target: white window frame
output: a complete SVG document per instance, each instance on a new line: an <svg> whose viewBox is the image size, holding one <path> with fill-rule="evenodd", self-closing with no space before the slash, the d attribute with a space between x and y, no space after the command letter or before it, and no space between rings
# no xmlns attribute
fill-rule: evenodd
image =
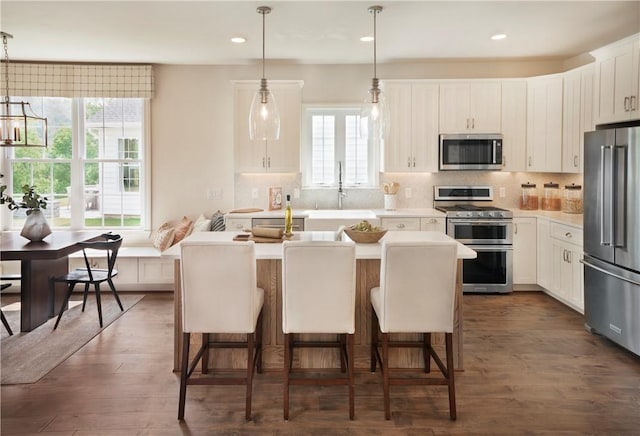
<svg viewBox="0 0 640 436"><path fill-rule="evenodd" d="M358 104L335 105L315 105L303 105L303 114L301 134L301 151L302 187L307 189L338 188L338 162L343 162L343 188L377 188L379 176L379 146L377 141L368 140L368 183L346 185L344 171L346 171L345 158L344 129L344 116L349 115L360 115L360 108ZM313 115L332 115L336 117L336 138L334 158L336 167L333 183L315 184L311 182L312 164L312 140L311 136L312 120Z"/></svg>
<svg viewBox="0 0 640 436"><path fill-rule="evenodd" d="M72 157L69 161L71 168L70 202L72 210L83 211L71 215L70 226L64 229L75 230L89 229L94 230L104 227L84 227L84 163L115 161L126 163L126 159L86 159L84 151L84 139L79 140L85 136L83 98L70 98L72 102ZM149 230L151 221L150 215L151 210L150 187L151 178L148 170L151 160L150 152L151 146L148 140L150 136L150 101L147 97L143 99L142 130L138 145L138 152L139 158L136 162L140 164L139 175L140 191L136 194L141 196L141 204L140 227L120 227L124 230ZM1 182L9 186L9 191L13 190L11 183L11 162L18 162L23 159L14 159L10 148L4 148L1 153L0 172L6 176ZM2 230L9 230L13 228L12 215L6 206L0 210L0 221ZM61 162L57 159L42 158L34 160L34 162ZM123 189L121 177L119 187ZM106 227L112 229L116 227Z"/></svg>

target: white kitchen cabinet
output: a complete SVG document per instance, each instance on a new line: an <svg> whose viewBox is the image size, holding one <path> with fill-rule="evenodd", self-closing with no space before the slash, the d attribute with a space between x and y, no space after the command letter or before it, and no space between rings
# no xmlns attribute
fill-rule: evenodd
<svg viewBox="0 0 640 436"><path fill-rule="evenodd" d="M396 231L420 231L421 229L420 224L421 226L420 217L392 217L394 218L382 217L381 220L381 226L386 229Z"/></svg>
<svg viewBox="0 0 640 436"><path fill-rule="evenodd" d="M567 72L563 74L563 130L562 153L562 172L569 173L583 173L583 160L584 132L594 130L593 117L593 89L594 65L590 64Z"/></svg>
<svg viewBox="0 0 640 436"><path fill-rule="evenodd" d="M513 217L513 280L514 284L537 284L537 220L533 217Z"/></svg>
<svg viewBox="0 0 640 436"><path fill-rule="evenodd" d="M420 231L435 231L446 232L446 225L445 218L425 217L420 218Z"/></svg>
<svg viewBox="0 0 640 436"><path fill-rule="evenodd" d="M537 218L537 236L537 251L536 255L537 263L536 267L537 273L537 284L546 289L550 289L552 284L552 264L553 260L550 230L550 223L547 219Z"/></svg>
<svg viewBox="0 0 640 436"><path fill-rule="evenodd" d="M440 133L501 133L501 83L497 81L488 81L478 80L470 82L445 82L440 84Z"/></svg>
<svg viewBox="0 0 640 436"><path fill-rule="evenodd" d="M527 172L561 172L562 168L562 115L563 93L563 79L561 75L542 76L528 79L527 100Z"/></svg>
<svg viewBox="0 0 640 436"><path fill-rule="evenodd" d="M582 229L576 227L549 221L538 217L538 238L538 284L543 287L548 294L583 314L584 308L584 299L583 266L580 262L582 255Z"/></svg>
<svg viewBox="0 0 640 436"><path fill-rule="evenodd" d="M249 140L249 113L253 96L259 87L259 82L243 82L234 82L234 134L235 172L240 173L296 173L300 171L300 134L301 112L301 91L302 81L269 81L269 87L275 97L280 116L280 136L278 140Z"/></svg>
<svg viewBox="0 0 640 436"><path fill-rule="evenodd" d="M640 81L640 34L636 34L590 53L595 57L595 78L594 107L595 124L601 124L626 121L640 118L640 103L639 99Z"/></svg>
<svg viewBox="0 0 640 436"><path fill-rule="evenodd" d="M432 83L415 83L403 81L390 81L383 84L389 109L390 119L389 133L384 142L382 169L386 172L438 172L438 112L439 90L438 84Z"/></svg>
<svg viewBox="0 0 640 436"><path fill-rule="evenodd" d="M251 229L252 225L251 218L225 218L225 231L230 231L237 232L242 231L245 229Z"/></svg>
<svg viewBox="0 0 640 436"><path fill-rule="evenodd" d="M501 130L503 137L503 170L508 171L526 171L526 143L527 137L526 133L527 121L527 82L524 80L515 80L513 81L503 81L502 86Z"/></svg>
<svg viewBox="0 0 640 436"><path fill-rule="evenodd" d="M171 260L156 258L140 258L138 261L138 283L144 284L163 283L174 284L174 262Z"/></svg>

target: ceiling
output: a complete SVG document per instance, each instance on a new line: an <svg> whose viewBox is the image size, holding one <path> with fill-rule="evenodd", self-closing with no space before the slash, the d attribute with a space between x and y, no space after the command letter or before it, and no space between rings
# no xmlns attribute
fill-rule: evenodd
<svg viewBox="0 0 640 436"><path fill-rule="evenodd" d="M386 1L150 1L59 1L1 0L0 5L0 29L15 36L9 43L10 60L159 63L174 64L244 64L257 62L261 56L261 16L256 11L256 6L269 5L274 9L266 18L266 56L269 62L316 64L348 64L371 63L373 55L373 44L360 42L359 37L373 34L373 16L366 10L375 3L385 7L378 17L378 63L432 59L518 58L523 59L572 57L640 31L640 1ZM490 35L502 31L509 36L501 41L491 41ZM232 36L244 36L248 41L243 44L230 43Z"/></svg>

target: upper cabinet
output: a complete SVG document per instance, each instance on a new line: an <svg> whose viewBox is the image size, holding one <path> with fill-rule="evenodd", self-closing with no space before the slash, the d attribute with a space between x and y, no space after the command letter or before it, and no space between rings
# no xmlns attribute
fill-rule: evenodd
<svg viewBox="0 0 640 436"><path fill-rule="evenodd" d="M639 99L640 77L640 34L638 34L597 50L591 53L596 58L595 69L595 81L594 110L595 124L601 124L625 121L640 118L640 103Z"/></svg>
<svg viewBox="0 0 640 436"><path fill-rule="evenodd" d="M393 81L383 83L390 115L390 122L388 138L384 142L384 148L382 170L386 172L438 172L438 112L439 88L437 83Z"/></svg>
<svg viewBox="0 0 640 436"><path fill-rule="evenodd" d="M526 171L526 142L527 106L527 82L524 80L510 80L502 82L502 102L501 121L502 127L501 131L503 136L503 171Z"/></svg>
<svg viewBox="0 0 640 436"><path fill-rule="evenodd" d="M485 81L479 80L471 82L445 82L440 84L440 133L501 133L501 83L497 81Z"/></svg>
<svg viewBox="0 0 640 436"><path fill-rule="evenodd" d="M566 173L579 173L583 171L583 160L584 132L594 130L593 115L594 65L590 64L567 72L563 74L564 91L563 102L563 120L562 171Z"/></svg>
<svg viewBox="0 0 640 436"><path fill-rule="evenodd" d="M242 81L234 83L234 135L235 173L288 173L300 171L300 134L301 112L301 81L269 81L269 87L274 95L280 115L280 136L278 140L249 140L249 113L253 96L260 86L258 81Z"/></svg>
<svg viewBox="0 0 640 436"><path fill-rule="evenodd" d="M563 79L561 75L553 75L536 77L528 79L527 100L527 171L534 172L562 172L562 127Z"/></svg>

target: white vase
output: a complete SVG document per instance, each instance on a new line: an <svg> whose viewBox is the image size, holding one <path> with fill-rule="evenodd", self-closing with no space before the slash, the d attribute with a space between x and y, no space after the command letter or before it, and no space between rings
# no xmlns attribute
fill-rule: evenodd
<svg viewBox="0 0 640 436"><path fill-rule="evenodd" d="M34 242L42 241L45 237L51 234L51 230L41 209L35 209L27 216L20 235Z"/></svg>

